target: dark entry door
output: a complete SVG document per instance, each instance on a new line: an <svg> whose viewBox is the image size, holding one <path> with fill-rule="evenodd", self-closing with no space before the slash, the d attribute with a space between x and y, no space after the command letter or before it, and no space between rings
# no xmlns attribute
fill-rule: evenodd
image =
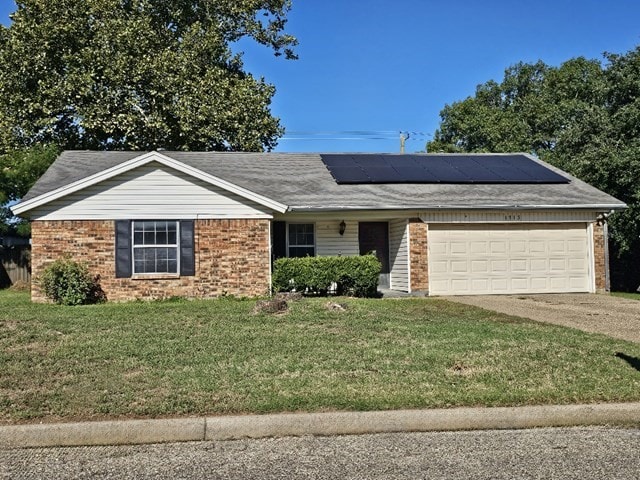
<svg viewBox="0 0 640 480"><path fill-rule="evenodd" d="M360 255L362 255L374 252L381 263L382 267L379 283L381 287L389 288L389 250L388 227L388 222L359 222L359 247Z"/></svg>

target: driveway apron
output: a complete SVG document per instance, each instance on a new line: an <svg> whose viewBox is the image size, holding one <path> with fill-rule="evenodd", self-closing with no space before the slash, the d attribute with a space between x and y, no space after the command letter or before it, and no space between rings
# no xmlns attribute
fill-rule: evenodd
<svg viewBox="0 0 640 480"><path fill-rule="evenodd" d="M442 297L449 300L524 318L571 327L594 333L599 333L625 340L640 343L640 301L611 296L604 294L539 294L537 295L489 295Z"/></svg>

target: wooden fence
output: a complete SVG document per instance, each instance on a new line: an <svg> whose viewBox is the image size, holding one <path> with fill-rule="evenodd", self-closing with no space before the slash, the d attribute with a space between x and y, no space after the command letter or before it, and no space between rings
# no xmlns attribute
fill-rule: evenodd
<svg viewBox="0 0 640 480"><path fill-rule="evenodd" d="M31 280L31 266L30 264L31 250L29 245L0 246L0 288L5 288L18 283L29 283Z"/></svg>

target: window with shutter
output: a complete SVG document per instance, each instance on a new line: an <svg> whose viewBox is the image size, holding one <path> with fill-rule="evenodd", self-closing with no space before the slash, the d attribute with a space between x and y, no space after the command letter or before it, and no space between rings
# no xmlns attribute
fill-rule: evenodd
<svg viewBox="0 0 640 480"><path fill-rule="evenodd" d="M116 278L123 278L130 277L134 275L157 274L177 274L188 276L195 275L194 229L194 221L156 220L116 221Z"/></svg>

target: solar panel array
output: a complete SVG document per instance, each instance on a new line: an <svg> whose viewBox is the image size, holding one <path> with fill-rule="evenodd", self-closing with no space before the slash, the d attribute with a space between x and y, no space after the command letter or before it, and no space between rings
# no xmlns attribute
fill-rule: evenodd
<svg viewBox="0 0 640 480"><path fill-rule="evenodd" d="M427 183L484 184L539 184L570 183L568 179L522 154L506 155L446 155L430 154L426 155L358 154L321 154L322 161L338 184Z"/></svg>

